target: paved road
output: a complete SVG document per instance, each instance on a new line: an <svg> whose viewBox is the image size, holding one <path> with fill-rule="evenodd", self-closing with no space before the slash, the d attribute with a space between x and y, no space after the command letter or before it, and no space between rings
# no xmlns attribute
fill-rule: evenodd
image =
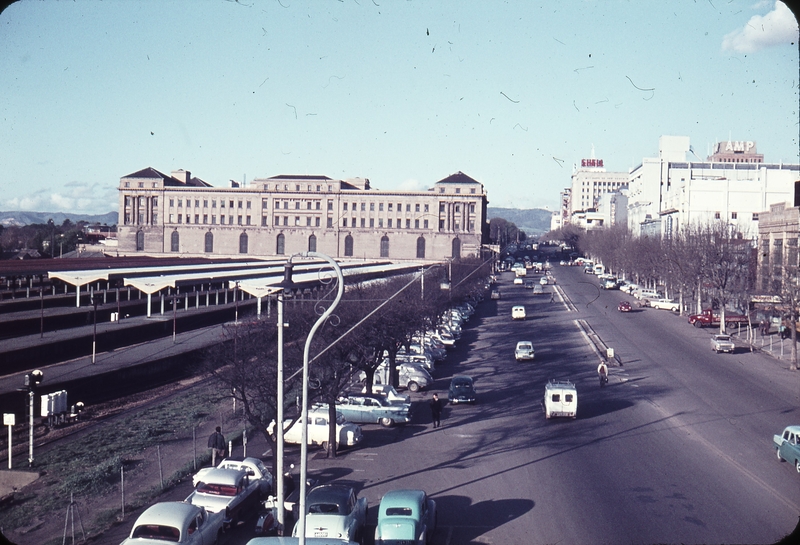
<svg viewBox="0 0 800 545"><path fill-rule="evenodd" d="M536 296L521 286L512 286L509 272L501 278L503 299L482 303L447 362L437 368L435 388L411 396L418 404L414 423L394 429L365 426L365 444L330 461L314 455L309 469L324 481L335 479L357 482L370 504L369 521L374 525L380 498L388 489L423 488L436 500L440 519L433 545L484 543L773 543L795 528L800 512L800 476L787 464L779 464L771 447L771 436L799 419L800 374L786 371L786 364L765 355L742 350L732 355L715 354L708 348L709 331L693 329L678 315L650 309L624 314L616 312L617 301L630 297L617 291L598 291L595 279L578 268L555 267L558 286L575 306L568 306L547 294ZM449 377L457 372L474 376L480 399L475 406L446 406L440 430L431 428L425 405L433 391L446 392ZM577 420L545 420L540 403L546 381L557 377L575 381L580 396ZM584 318L624 362L624 367L612 367L610 385L600 389L595 370L598 359L575 323ZM536 349L535 362L515 363L512 350L518 340L532 340ZM253 532L244 527L225 540L232 545L245 544ZM523 303L529 316L525 321L511 321L511 305Z"/></svg>

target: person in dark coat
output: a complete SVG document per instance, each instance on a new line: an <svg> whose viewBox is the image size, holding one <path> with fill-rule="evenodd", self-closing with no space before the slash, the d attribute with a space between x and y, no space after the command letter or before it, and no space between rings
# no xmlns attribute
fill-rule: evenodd
<svg viewBox="0 0 800 545"><path fill-rule="evenodd" d="M212 466L216 466L217 458L222 459L225 454L226 444L225 439L221 432L221 427L217 426L214 433L208 438L208 448L211 449L212 459Z"/></svg>
<svg viewBox="0 0 800 545"><path fill-rule="evenodd" d="M433 394L433 397L430 403L433 424L433 428L440 427L440 421L442 409L442 401L439 399L438 394Z"/></svg>

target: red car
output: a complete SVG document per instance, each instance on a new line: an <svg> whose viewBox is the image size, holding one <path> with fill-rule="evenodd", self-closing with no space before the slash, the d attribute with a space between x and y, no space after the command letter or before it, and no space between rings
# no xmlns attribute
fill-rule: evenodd
<svg viewBox="0 0 800 545"><path fill-rule="evenodd" d="M630 303L626 301L621 301L618 306L618 310L621 312L629 312L631 311L631 307Z"/></svg>

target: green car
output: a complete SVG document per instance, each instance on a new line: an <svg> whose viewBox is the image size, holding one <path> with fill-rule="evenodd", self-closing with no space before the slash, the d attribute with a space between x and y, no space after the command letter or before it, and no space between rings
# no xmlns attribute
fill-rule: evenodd
<svg viewBox="0 0 800 545"><path fill-rule="evenodd" d="M436 528L437 517L435 501L427 497L426 493L421 490L393 490L384 495L379 505L377 526L375 532L375 545L413 544L418 545L427 544Z"/></svg>

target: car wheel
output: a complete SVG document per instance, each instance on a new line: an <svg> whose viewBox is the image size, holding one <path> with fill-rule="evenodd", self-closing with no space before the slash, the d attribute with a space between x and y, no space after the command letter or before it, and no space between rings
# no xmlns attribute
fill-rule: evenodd
<svg viewBox="0 0 800 545"><path fill-rule="evenodd" d="M418 392L420 388L418 384L419 383L413 382L415 381L410 381L407 386L408 390L412 392Z"/></svg>
<svg viewBox="0 0 800 545"><path fill-rule="evenodd" d="M778 448L776 448L776 454L779 462L783 462L784 461L782 457L781 458L780 449Z"/></svg>
<svg viewBox="0 0 800 545"><path fill-rule="evenodd" d="M695 321L693 325L697 328L701 328L702 327L702 323L698 320L699 321Z"/></svg>
<svg viewBox="0 0 800 545"><path fill-rule="evenodd" d="M394 423L394 422L391 418L386 417L382 418L381 418L379 422L382 426L387 427L391 427Z"/></svg>
<svg viewBox="0 0 800 545"><path fill-rule="evenodd" d="M795 464L796 470L799 474L800 472L800 460L796 460Z"/></svg>

